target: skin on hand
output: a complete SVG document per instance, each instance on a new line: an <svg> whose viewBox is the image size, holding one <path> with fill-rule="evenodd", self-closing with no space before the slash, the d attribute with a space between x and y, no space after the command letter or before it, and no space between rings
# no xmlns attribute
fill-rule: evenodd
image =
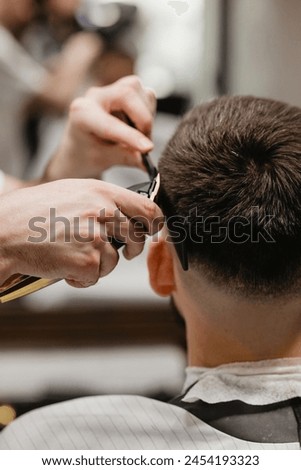
<svg viewBox="0 0 301 470"><path fill-rule="evenodd" d="M70 108L69 120L60 147L49 163L44 174L40 180L30 181L23 181L6 175L4 185L0 194L17 189L65 178L98 178L103 171L115 165L123 165L135 167L145 170L141 157L142 153L149 152L154 146L150 139L156 106L156 99L153 91L143 87L139 79L135 76L128 76L108 86L90 89L83 98L76 98ZM122 116L127 116L132 122L136 128L130 126L122 120Z"/></svg>
<svg viewBox="0 0 301 470"><path fill-rule="evenodd" d="M63 278L76 287L85 287L95 284L99 278L108 275L117 264L119 256L117 251L108 240L109 236L125 242L124 254L129 260L143 251L145 233L152 234L159 230L159 221L162 222L160 209L149 199L120 187L95 180L80 180L70 179L13 191L1 197L0 217L7 222L0 227L0 285L14 273L27 274L50 279ZM51 219L50 208L56 217ZM135 227L136 221L140 223L140 228ZM141 230L141 222L145 228Z"/></svg>
<svg viewBox="0 0 301 470"><path fill-rule="evenodd" d="M107 237L113 237L125 243L124 256L130 259L142 252L144 244L144 232L152 234L159 230L162 217L160 209L149 199L122 188L95 180L65 180L37 186L42 181L26 182L7 177L4 186L5 194L1 197L0 216L5 223L0 230L0 285L15 273L27 274L50 279L63 278L74 286L85 287L96 283L99 278L110 273L118 262L118 251L108 242ZM64 178L98 177L101 172L114 165L121 164L143 168L140 154L150 151L153 145L149 138L157 100L152 91L143 88L138 78L131 75L107 87L93 88L82 98L75 100L70 110L70 118L61 146L47 168L43 181L60 180ZM42 240L28 242L28 237L33 236L32 225L43 228L47 236ZM63 218L67 222L70 240L66 241L65 225L59 221L51 224L50 208L56 211L54 216ZM120 112L133 122L135 129L120 119ZM55 243L50 238L50 233L55 234ZM144 226L137 229L136 220ZM75 237L75 233L79 233L81 238Z"/></svg>
<svg viewBox="0 0 301 470"><path fill-rule="evenodd" d="M133 75L117 81L112 85L104 87L90 89L83 98L77 98L71 105L68 124L61 144L56 154L51 161L46 170L43 180L48 181L64 178L98 178L103 171L115 165L126 165L144 169L140 154L148 152L154 147L150 139L156 103L155 95L152 91L143 87L139 79ZM130 126L119 118L124 115L133 122L135 128Z"/></svg>

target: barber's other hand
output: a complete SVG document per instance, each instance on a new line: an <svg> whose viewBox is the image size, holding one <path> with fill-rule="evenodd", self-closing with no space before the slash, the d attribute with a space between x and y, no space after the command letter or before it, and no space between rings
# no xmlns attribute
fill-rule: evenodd
<svg viewBox="0 0 301 470"><path fill-rule="evenodd" d="M115 165L124 165L136 167L143 169L141 154L148 152L154 147L150 138L156 104L155 96L152 91L143 87L139 79L133 75L119 80L112 85L90 89L83 98L78 98L71 104L68 124L60 147L48 166L44 178L45 182L63 178L98 178L103 171ZM135 129L119 118L125 115L135 125Z"/></svg>
<svg viewBox="0 0 301 470"><path fill-rule="evenodd" d="M108 275L117 264L119 256L117 250L107 240L108 236L125 242L124 254L129 260L143 251L145 233L154 234L158 229L158 220L162 214L156 204L142 196L117 186L95 180L71 180L58 181L30 188L16 190L1 196L0 217L3 222L0 228L0 286L14 273L28 274L49 279L65 278L74 287L85 287L95 284L99 278ZM143 223L144 229L135 227L132 218Z"/></svg>

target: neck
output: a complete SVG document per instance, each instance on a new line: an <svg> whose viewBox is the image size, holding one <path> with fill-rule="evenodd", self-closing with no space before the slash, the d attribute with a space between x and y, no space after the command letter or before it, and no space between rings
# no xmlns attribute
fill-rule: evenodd
<svg viewBox="0 0 301 470"><path fill-rule="evenodd" d="M300 326L301 316L295 317L287 321L285 326L274 317L274 321L261 323L256 324L261 326L256 328L253 321L248 321L244 314L233 315L232 321L226 320L225 317L215 321L210 321L206 315L198 315L200 319L188 321L187 326L188 362L190 366L199 366L214 367L225 363L255 361L287 357L301 357L301 341Z"/></svg>
<svg viewBox="0 0 301 470"><path fill-rule="evenodd" d="M301 357L301 298L292 299L281 302L275 300L262 303L252 303L232 297L222 293L214 287L199 285L198 300L193 300L185 294L184 290L175 296L175 300L186 321L188 353L188 365L193 366L199 366L214 367L225 363L255 361L288 357Z"/></svg>

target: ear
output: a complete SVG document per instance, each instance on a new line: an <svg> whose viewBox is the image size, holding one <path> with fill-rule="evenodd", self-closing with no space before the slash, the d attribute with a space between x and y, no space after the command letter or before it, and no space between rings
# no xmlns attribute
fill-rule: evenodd
<svg viewBox="0 0 301 470"><path fill-rule="evenodd" d="M175 282L173 264L172 254L170 249L163 237L157 241L151 242L148 255L148 265L150 284L153 290L158 294L162 296L170 296L175 290Z"/></svg>

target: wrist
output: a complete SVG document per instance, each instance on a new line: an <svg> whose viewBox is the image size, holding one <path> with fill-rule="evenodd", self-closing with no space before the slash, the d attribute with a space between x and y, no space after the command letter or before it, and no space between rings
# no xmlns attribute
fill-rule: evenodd
<svg viewBox="0 0 301 470"><path fill-rule="evenodd" d="M39 184L42 184L56 181L57 180L64 179L69 177L68 172L66 172L64 159L62 159L61 153L59 149L53 156L46 167L44 172L40 179Z"/></svg>
<svg viewBox="0 0 301 470"><path fill-rule="evenodd" d="M53 155L48 164L40 180L40 184L47 183L63 179L74 178L78 176L76 153L76 149L75 149L67 135L65 135L59 147Z"/></svg>
<svg viewBox="0 0 301 470"><path fill-rule="evenodd" d="M12 246L10 240L12 234L9 228L9 220L11 220L11 214L7 214L5 210L5 205L3 202L4 196L1 196L1 207L0 218L1 222L0 227L0 285L13 274L15 273L15 265Z"/></svg>

